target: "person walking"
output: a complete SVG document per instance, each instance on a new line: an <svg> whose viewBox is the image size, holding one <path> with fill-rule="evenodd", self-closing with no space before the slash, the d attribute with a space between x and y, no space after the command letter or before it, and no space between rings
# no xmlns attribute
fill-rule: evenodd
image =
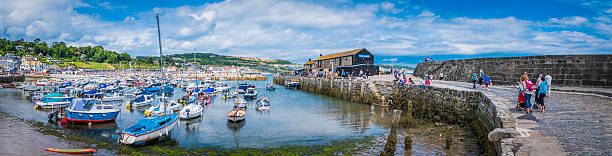
<svg viewBox="0 0 612 156"><path fill-rule="evenodd" d="M482 88L484 77L484 75L483 70L480 70L480 72L478 76L479 77L478 80L480 87Z"/></svg>
<svg viewBox="0 0 612 156"><path fill-rule="evenodd" d="M536 105L535 103L533 106L534 109L539 109L539 107L538 107L540 103L539 96L539 89L540 89L539 87L542 82L542 80L541 80L543 76L544 75L540 74L539 75L534 86L534 90L535 89L533 93L535 94L534 97Z"/></svg>
<svg viewBox="0 0 612 156"><path fill-rule="evenodd" d="M472 76L473 82L473 89L476 89L476 85L475 87L478 78L478 74L477 76L476 72L473 72Z"/></svg>
<svg viewBox="0 0 612 156"><path fill-rule="evenodd" d="M487 93L489 91L488 87L491 81L489 76L487 75L489 74L485 74L484 79L485 89L486 87Z"/></svg>
<svg viewBox="0 0 612 156"><path fill-rule="evenodd" d="M444 76L444 75L441 71L439 75L439 80L442 81Z"/></svg>
<svg viewBox="0 0 612 156"><path fill-rule="evenodd" d="M547 81L545 81L545 78L541 78L542 82L539 87L540 89L538 93L539 95L540 107L540 111L543 112L544 112L545 106L544 102L548 92L548 86L549 86Z"/></svg>
<svg viewBox="0 0 612 156"><path fill-rule="evenodd" d="M534 111L532 109L531 98L532 94L533 96L534 91L534 87L532 82L526 76L526 80L523 83L525 91L525 97L526 109L526 113L530 113Z"/></svg>
<svg viewBox="0 0 612 156"><path fill-rule="evenodd" d="M547 71L546 73L545 80L547 83L547 89L548 89L546 93L547 93L547 96L550 96L551 91L550 93L552 81L552 77Z"/></svg>

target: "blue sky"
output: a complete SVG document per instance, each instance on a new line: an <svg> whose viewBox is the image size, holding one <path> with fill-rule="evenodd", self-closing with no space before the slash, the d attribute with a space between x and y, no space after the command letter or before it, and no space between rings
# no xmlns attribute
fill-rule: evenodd
<svg viewBox="0 0 612 156"><path fill-rule="evenodd" d="M481 57L559 54L612 54L612 1L594 0L486 0L472 1L438 0L376 1L366 0L325 0L303 1L281 0L139 0L135 1L115 0L110 1L96 0L85 1L77 0L21 0L4 2L0 9L0 32L5 38L31 40L38 38L47 41L63 41L73 46L101 45L107 49L128 53L133 56L154 55L157 47L154 14L160 12L164 52L171 54L197 51L231 55L287 60L302 63L309 58L316 58L320 53L329 54L359 48L366 48L376 55L376 63L413 65L429 55L439 59L455 59Z"/></svg>

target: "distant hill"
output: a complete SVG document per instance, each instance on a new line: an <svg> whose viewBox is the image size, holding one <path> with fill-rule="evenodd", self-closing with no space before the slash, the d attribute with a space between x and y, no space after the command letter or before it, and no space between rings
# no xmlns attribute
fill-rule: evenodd
<svg viewBox="0 0 612 156"><path fill-rule="evenodd" d="M215 54L211 53L186 53L184 54L175 54L164 56L164 63L169 65L171 64L179 66L185 63L197 63L201 65L231 66L250 66L269 65L273 65L277 64L282 65L289 65L293 63L285 60L272 60L255 58L245 57L228 56ZM137 56L137 60L147 63L154 64L158 63L159 57L155 56Z"/></svg>

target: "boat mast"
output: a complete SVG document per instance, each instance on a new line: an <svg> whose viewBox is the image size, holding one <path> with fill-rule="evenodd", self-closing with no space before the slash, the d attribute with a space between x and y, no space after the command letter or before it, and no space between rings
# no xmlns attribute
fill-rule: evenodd
<svg viewBox="0 0 612 156"><path fill-rule="evenodd" d="M158 13L156 13L156 16L158 37L159 50L160 56L160 61L161 75L162 79L161 84L162 82L161 88L162 96L162 100L164 104L163 113L166 113L166 109L165 92L165 86L163 85L164 81L164 77L165 77L164 73L163 64L163 55L162 51L161 36L160 30L159 21Z"/></svg>

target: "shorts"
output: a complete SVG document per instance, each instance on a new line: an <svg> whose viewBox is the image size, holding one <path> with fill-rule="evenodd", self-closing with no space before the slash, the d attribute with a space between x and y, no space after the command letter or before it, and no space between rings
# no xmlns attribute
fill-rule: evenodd
<svg viewBox="0 0 612 156"><path fill-rule="evenodd" d="M443 78L444 77L440 77L439 80L442 80Z"/></svg>
<svg viewBox="0 0 612 156"><path fill-rule="evenodd" d="M483 83L484 78L483 80L483 78L479 78L478 83L479 81L479 85L482 85Z"/></svg>
<svg viewBox="0 0 612 156"><path fill-rule="evenodd" d="M488 87L489 83L485 83L485 86Z"/></svg>

